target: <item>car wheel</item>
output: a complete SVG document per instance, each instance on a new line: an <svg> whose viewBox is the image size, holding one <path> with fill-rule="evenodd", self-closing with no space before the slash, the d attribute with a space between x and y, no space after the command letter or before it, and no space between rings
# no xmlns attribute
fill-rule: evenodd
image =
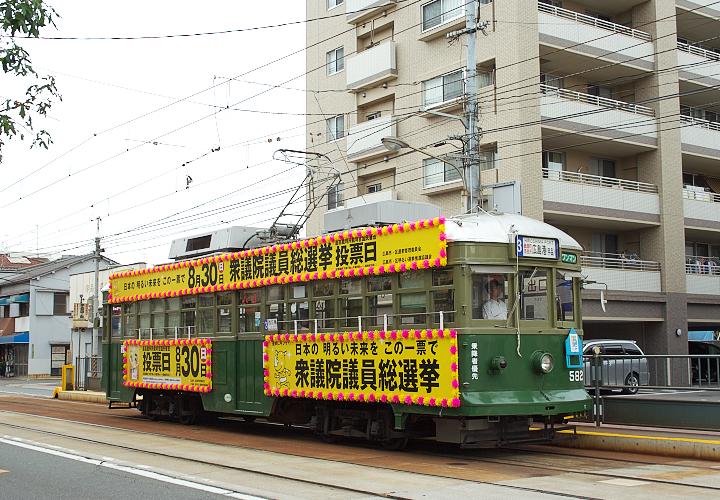
<svg viewBox="0 0 720 500"><path fill-rule="evenodd" d="M636 394L639 390L639 376L636 372L632 372L628 374L625 380L624 385L629 387L624 387L622 391L623 394Z"/></svg>

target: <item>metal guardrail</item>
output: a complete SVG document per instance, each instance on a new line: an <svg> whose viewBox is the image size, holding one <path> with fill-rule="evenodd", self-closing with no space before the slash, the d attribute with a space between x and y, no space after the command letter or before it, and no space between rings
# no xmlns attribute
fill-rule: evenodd
<svg viewBox="0 0 720 500"><path fill-rule="evenodd" d="M346 316L342 317L329 317L321 319L307 319L278 321L278 333L290 333L328 331L337 329L322 326L326 322L340 321L355 331L378 330L394 330L394 321L396 320L400 328L411 328L418 327L423 328L427 320L421 323L411 322L404 323L403 319L410 319L420 316L432 318L433 324L440 329L444 329L447 323L453 322L455 311L421 311L423 312L375 315Z"/></svg>
<svg viewBox="0 0 720 500"><path fill-rule="evenodd" d="M659 262L642 260L638 259L633 256L626 256L622 254L603 253L591 252L587 252L580 256L582 266L587 267L611 269L633 270L638 271L651 271L658 272L662 269Z"/></svg>
<svg viewBox="0 0 720 500"><path fill-rule="evenodd" d="M685 189L683 189L683 198L686 199L700 201L716 203L720 203L720 194L710 192L706 191L696 191Z"/></svg>
<svg viewBox="0 0 720 500"><path fill-rule="evenodd" d="M681 115L680 119L682 123L686 125L697 126L711 130L720 131L720 123L694 117L685 115Z"/></svg>
<svg viewBox="0 0 720 500"><path fill-rule="evenodd" d="M607 177L577 172L552 170L548 168L542 168L543 177L547 179L600 187L615 188L630 191L658 194L658 187L653 184L617 178Z"/></svg>
<svg viewBox="0 0 720 500"><path fill-rule="evenodd" d="M125 339L152 340L155 339L167 339L190 338L195 335L195 326L187 326L183 327L146 328L139 328L123 332L121 337Z"/></svg>
<svg viewBox="0 0 720 500"><path fill-rule="evenodd" d="M557 7L543 3L538 3L538 7L539 11L543 12L563 18L575 21L583 24L590 25L617 33L647 41L652 41L652 36L648 33L605 20L559 7Z"/></svg>
<svg viewBox="0 0 720 500"><path fill-rule="evenodd" d="M92 387L92 380L99 380L102 376L102 356L91 356L87 357L75 357L75 390L85 391L91 389L97 389L97 387Z"/></svg>
<svg viewBox="0 0 720 500"><path fill-rule="evenodd" d="M651 108L640 105L593 95L585 93L560 88L545 84L540 84L541 92L548 95L555 95L565 100L582 102L593 105L609 109L615 109L632 113L651 117L655 117L655 111Z"/></svg>
<svg viewBox="0 0 720 500"><path fill-rule="evenodd" d="M709 391L720 392L720 355L626 355L622 356L612 355L592 354L583 356L583 375L586 388L593 400L591 417L597 426L601 425L605 417L607 404L612 402L614 409L618 406L631 407L628 400L622 405L615 405L616 398L608 398L608 392L619 391L631 397L644 391L661 391L663 398L675 392ZM670 405L677 414L677 404L687 404L687 401L674 403L663 400L663 404ZM648 403L648 399L640 397L637 402ZM673 422L676 427L683 427L682 423ZM686 428L696 428L692 424Z"/></svg>
<svg viewBox="0 0 720 500"><path fill-rule="evenodd" d="M701 46L678 41L677 46L678 50L693 54L711 60L720 61L720 53L711 49L707 49Z"/></svg>
<svg viewBox="0 0 720 500"><path fill-rule="evenodd" d="M720 276L720 260L716 258L706 257L686 257L686 274L709 275Z"/></svg>

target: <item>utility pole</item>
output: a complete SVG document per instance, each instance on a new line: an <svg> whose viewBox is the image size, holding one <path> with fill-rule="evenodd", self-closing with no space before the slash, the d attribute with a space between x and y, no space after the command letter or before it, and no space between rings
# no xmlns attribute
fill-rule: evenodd
<svg viewBox="0 0 720 500"><path fill-rule="evenodd" d="M472 0L466 3L466 25L464 29L446 34L449 39L455 39L462 35L467 35L466 80L465 90L467 95L465 114L463 122L469 139L463 141L463 158L466 186L468 193L468 204L467 209L470 213L475 210L479 203L479 195L481 190L478 163L479 139L478 127L477 74L477 59L476 54L477 32L481 30L484 34L487 26L487 21L478 22L475 15L478 10L478 0ZM476 179L478 184L477 189L475 185Z"/></svg>
<svg viewBox="0 0 720 500"><path fill-rule="evenodd" d="M476 156L479 147L479 143L476 132L477 126L477 82L476 78L477 70L476 50L477 26L475 14L478 4L477 0L473 0L466 5L466 31L468 36L467 40L466 85L466 91L468 95L466 107L466 120L469 137L467 143L469 151L466 152L471 160L465 162L466 179L468 179L468 209L471 214L477 205L478 201L475 193L474 178L477 165ZM479 170L478 172L478 184L479 182Z"/></svg>
<svg viewBox="0 0 720 500"><path fill-rule="evenodd" d="M101 254L100 239L100 227L101 217L96 217L96 232L94 258L95 267L94 272L94 290L93 311L92 316L93 324L91 344L92 348L92 356L99 356L99 344L98 333L99 329L98 324L98 309L101 303L99 285L99 269Z"/></svg>

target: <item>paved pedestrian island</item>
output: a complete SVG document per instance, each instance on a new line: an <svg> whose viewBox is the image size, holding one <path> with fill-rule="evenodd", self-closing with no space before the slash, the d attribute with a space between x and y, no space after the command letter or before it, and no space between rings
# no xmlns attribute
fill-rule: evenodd
<svg viewBox="0 0 720 500"><path fill-rule="evenodd" d="M573 431L563 431L555 444L562 447L650 454L655 455L720 461L720 432L693 430L685 430L650 427L604 424L598 427L591 423L576 423L576 429L573 436Z"/></svg>

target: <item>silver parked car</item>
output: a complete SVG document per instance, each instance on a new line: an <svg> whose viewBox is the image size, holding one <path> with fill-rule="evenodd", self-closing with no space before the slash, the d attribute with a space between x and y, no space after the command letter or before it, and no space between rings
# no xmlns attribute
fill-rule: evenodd
<svg viewBox="0 0 720 500"><path fill-rule="evenodd" d="M641 386L649 384L649 377L648 364L643 352L633 341L623 340L593 340L585 341L583 346L584 362L584 376L587 386L594 386L594 369L591 359L587 357L595 354L595 347L599 348L602 362L601 379L601 386L627 386L622 389L623 394L636 394Z"/></svg>

